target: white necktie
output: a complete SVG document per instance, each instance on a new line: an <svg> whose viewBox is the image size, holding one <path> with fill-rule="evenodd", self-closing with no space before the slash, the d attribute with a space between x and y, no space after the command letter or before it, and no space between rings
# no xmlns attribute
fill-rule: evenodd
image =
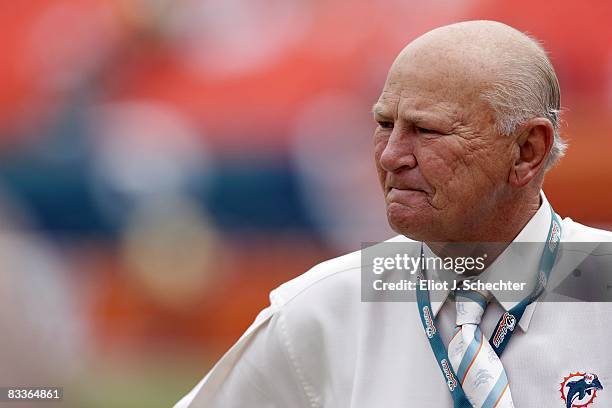
<svg viewBox="0 0 612 408"><path fill-rule="evenodd" d="M488 302L488 296L476 291L455 291L457 313L456 332L449 344L448 351L451 364L467 397L475 408L509 408L514 407L505 371L499 358L478 326Z"/></svg>

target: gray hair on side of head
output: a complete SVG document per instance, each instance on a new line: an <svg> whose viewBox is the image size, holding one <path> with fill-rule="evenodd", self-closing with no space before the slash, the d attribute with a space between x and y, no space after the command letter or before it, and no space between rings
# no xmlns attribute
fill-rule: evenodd
<svg viewBox="0 0 612 408"><path fill-rule="evenodd" d="M536 52L520 53L513 55L508 55L501 62L501 71L503 75L495 82L489 90L484 92L482 96L492 107L496 113L497 130L503 135L509 136L516 131L518 127L530 119L536 117L544 117L550 121L554 130L554 138L550 153L544 165L544 171L550 170L564 155L568 144L560 137L559 130L561 121L560 94L560 86L552 64L547 56L545 51L538 41L528 35L531 45L537 47Z"/></svg>

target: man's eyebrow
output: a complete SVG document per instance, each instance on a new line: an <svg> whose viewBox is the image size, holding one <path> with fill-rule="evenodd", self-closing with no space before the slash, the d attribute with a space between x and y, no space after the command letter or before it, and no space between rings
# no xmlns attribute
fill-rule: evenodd
<svg viewBox="0 0 612 408"><path fill-rule="evenodd" d="M457 121L453 116L446 112L442 111L413 110L408 112L404 112L401 116L410 123L431 125L436 124L443 127L448 127L457 122ZM394 120L394 115L390 112L387 109L384 105L377 101L372 107L371 112L376 116L382 119Z"/></svg>

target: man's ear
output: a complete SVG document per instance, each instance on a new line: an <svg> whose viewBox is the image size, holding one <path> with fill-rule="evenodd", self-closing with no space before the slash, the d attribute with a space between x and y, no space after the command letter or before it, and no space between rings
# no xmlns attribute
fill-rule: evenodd
<svg viewBox="0 0 612 408"><path fill-rule="evenodd" d="M554 130L550 120L543 118L533 118L522 126L520 133L515 142L517 146L518 153L510 173L509 181L511 185L518 187L524 186L540 174L550 153L554 138Z"/></svg>

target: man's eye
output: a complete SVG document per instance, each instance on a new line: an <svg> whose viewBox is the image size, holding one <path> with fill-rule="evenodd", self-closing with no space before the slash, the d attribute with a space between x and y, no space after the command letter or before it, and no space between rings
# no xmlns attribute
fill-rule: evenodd
<svg viewBox="0 0 612 408"><path fill-rule="evenodd" d="M393 122L385 121L379 121L378 123L381 128L386 129L392 129L393 127Z"/></svg>
<svg viewBox="0 0 612 408"><path fill-rule="evenodd" d="M419 133L426 134L437 134L440 132L431 129L420 127L416 127L416 129Z"/></svg>

